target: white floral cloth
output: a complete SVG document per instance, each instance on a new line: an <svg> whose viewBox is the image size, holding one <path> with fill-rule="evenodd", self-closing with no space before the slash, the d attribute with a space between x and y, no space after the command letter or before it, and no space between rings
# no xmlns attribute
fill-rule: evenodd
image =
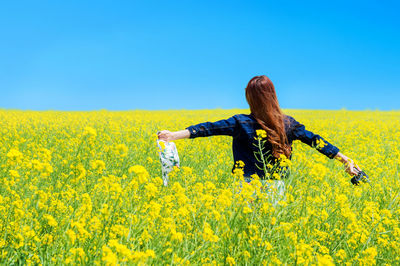
<svg viewBox="0 0 400 266"><path fill-rule="evenodd" d="M167 142L158 139L157 141L157 145L159 149L159 155L161 163L162 174L163 182L164 186L167 186L169 181L168 174L172 171L174 166L180 167L179 166L180 163L178 154L175 143L173 142Z"/></svg>

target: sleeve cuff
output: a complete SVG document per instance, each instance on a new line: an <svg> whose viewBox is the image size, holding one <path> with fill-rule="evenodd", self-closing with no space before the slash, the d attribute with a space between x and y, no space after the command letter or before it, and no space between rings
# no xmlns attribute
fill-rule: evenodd
<svg viewBox="0 0 400 266"><path fill-rule="evenodd" d="M330 154L329 158L331 159L335 159L333 158L338 154L339 150L337 147L333 146L331 151Z"/></svg>
<svg viewBox="0 0 400 266"><path fill-rule="evenodd" d="M186 128L185 129L189 130L190 134L190 137L188 138L194 138L198 136L198 131L194 126L190 126Z"/></svg>

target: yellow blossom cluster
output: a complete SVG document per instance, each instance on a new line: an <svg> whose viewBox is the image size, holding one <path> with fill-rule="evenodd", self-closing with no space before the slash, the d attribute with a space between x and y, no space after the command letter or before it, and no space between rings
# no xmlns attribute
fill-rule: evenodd
<svg viewBox="0 0 400 266"><path fill-rule="evenodd" d="M257 131L256 129L256 137L257 135L256 139L258 140L261 140L267 138L267 133L266 131L262 129L258 129Z"/></svg>
<svg viewBox="0 0 400 266"><path fill-rule="evenodd" d="M244 182L242 161L236 162L236 169L232 175L232 137L218 136L175 141L182 165L169 173L170 184L164 188L156 143L155 132L165 129L176 131L204 121L217 121L248 110L85 112L43 112L2 110L0 116L0 264L55 265L133 265L139 264L272 265L400 265L400 130L400 112L360 111L325 111L283 110L312 131L338 147L370 176L371 184L351 185L350 178L339 161L331 160L317 151L327 144L321 141L313 148L298 141L294 142L292 160L283 156L278 160L282 166L290 167L290 175L277 181L284 182L284 195L277 201L272 200L270 191L277 190L273 185L276 180L266 182L255 175L251 183ZM254 140L256 144L267 139L266 131L260 130Z"/></svg>

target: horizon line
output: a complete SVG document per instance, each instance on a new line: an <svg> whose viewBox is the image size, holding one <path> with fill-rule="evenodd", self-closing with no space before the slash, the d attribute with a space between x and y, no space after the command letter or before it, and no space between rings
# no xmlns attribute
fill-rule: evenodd
<svg viewBox="0 0 400 266"><path fill-rule="evenodd" d="M101 109L91 109L87 110L81 109L62 110L58 109L33 109L1 108L0 106L0 111L10 111L33 112L127 112L142 111L146 111L150 112L152 111L157 112L157 111L161 112L165 111L200 111L209 110L207 111L214 110L227 110L225 111L234 110L249 110L249 108L214 108L192 109L188 109L184 108L178 109L105 109L107 108ZM280 108L283 110L309 111L352 111L357 112L364 111L395 112L400 112L400 109L381 109L377 108L373 109L372 108L360 109L349 109L345 108L335 109L329 109L311 108L307 109L301 108Z"/></svg>

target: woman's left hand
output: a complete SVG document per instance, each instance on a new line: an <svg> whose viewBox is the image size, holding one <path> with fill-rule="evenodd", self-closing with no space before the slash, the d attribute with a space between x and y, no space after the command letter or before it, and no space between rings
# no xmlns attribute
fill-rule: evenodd
<svg viewBox="0 0 400 266"><path fill-rule="evenodd" d="M173 135L173 133L167 130L163 130L159 132L158 131L158 135L157 133L159 139L165 141L170 141L174 140Z"/></svg>

